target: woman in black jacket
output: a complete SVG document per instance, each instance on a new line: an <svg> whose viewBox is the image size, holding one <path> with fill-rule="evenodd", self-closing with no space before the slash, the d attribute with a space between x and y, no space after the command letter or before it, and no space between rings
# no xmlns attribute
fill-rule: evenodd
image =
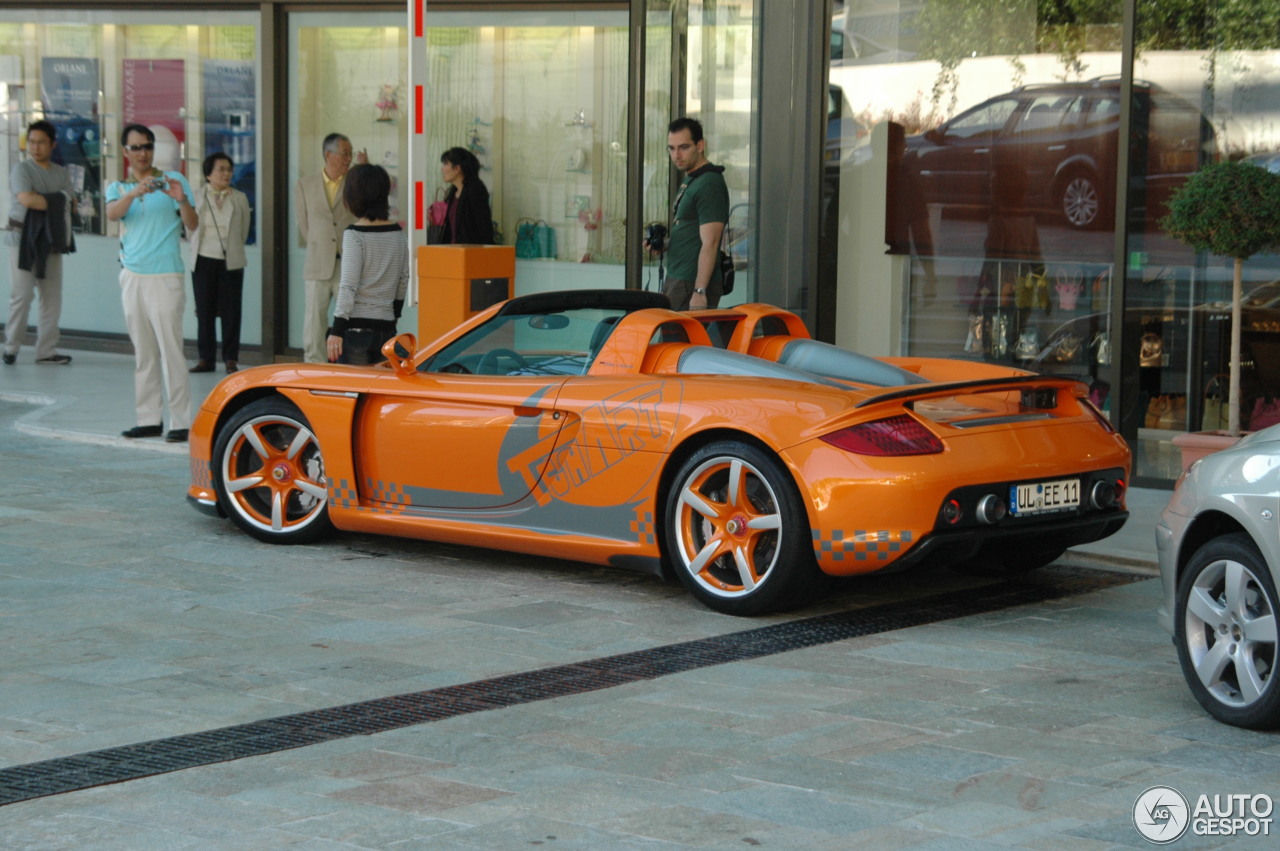
<svg viewBox="0 0 1280 851"><path fill-rule="evenodd" d="M447 212L442 232L442 242L446 244L492 244L494 240L492 216L489 191L479 176L480 162L472 152L463 147L453 147L444 152L441 158L441 179L450 186L445 198Z"/></svg>

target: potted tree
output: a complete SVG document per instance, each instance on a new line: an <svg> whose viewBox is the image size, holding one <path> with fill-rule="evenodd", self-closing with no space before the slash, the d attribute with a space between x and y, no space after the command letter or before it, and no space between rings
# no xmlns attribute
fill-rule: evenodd
<svg viewBox="0 0 1280 851"><path fill-rule="evenodd" d="M1228 428L1226 432L1192 432L1173 439L1183 452L1184 470L1197 458L1232 444L1240 438L1240 391L1242 272L1244 262L1255 254L1280 244L1280 176L1250 162L1241 160L1212 163L1193 174L1171 199L1169 212L1159 223L1168 234L1195 249L1233 258L1228 405Z"/></svg>

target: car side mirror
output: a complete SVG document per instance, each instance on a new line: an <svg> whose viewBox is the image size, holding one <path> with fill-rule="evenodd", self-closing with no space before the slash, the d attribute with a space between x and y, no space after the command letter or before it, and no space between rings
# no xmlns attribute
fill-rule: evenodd
<svg viewBox="0 0 1280 851"><path fill-rule="evenodd" d="M924 136L926 140L932 144L937 145L941 144L943 139L943 134L939 128L933 128L925 132Z"/></svg>
<svg viewBox="0 0 1280 851"><path fill-rule="evenodd" d="M412 374L415 370L413 360L417 346L415 335L408 333L401 333L384 343L381 350L382 354L386 357L395 373L399 375Z"/></svg>

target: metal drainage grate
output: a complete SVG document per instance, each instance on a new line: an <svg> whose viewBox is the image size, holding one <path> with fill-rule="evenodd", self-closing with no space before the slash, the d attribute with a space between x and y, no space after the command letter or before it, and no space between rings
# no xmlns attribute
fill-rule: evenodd
<svg viewBox="0 0 1280 851"><path fill-rule="evenodd" d="M1140 575L1081 568L1056 567L1039 575L1039 581L1012 582L861 608L670 645L451 686L272 718L255 722L0 769L0 805L280 751L358 735L366 735L477 712L587 692L726 663L748 660L862 636L1075 595L1148 578Z"/></svg>

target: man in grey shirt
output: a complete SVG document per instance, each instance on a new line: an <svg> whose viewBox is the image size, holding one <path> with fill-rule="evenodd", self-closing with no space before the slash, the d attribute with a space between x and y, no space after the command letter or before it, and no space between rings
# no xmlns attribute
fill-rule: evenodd
<svg viewBox="0 0 1280 851"><path fill-rule="evenodd" d="M25 339L29 310L38 289L40 298L36 344L36 362L40 364L66 365L72 358L57 351L62 293L62 254L71 244L70 210L74 194L67 169L51 161L56 141L56 130L50 122L38 119L27 128L27 158L14 166L10 176L12 195L9 213L11 256L11 298L2 356L4 365L12 365ZM31 248L32 239L26 229L28 214L34 214L57 220L45 222L49 232L63 234L63 244L50 247L46 256L34 257ZM23 246L24 234L31 240Z"/></svg>

